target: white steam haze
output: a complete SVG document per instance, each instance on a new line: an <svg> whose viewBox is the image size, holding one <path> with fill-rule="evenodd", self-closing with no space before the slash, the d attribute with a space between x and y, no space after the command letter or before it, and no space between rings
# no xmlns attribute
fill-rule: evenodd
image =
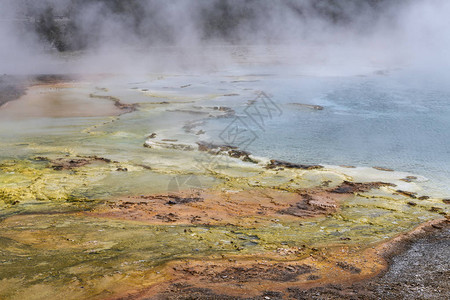
<svg viewBox="0 0 450 300"><path fill-rule="evenodd" d="M225 67L237 59L249 63L271 63L294 67L301 71L317 70L334 75L363 72L373 68L382 69L408 66L447 69L450 65L450 1L446 0L335 0L196 0L147 1L91 0L0 0L0 70L1 74L74 73L95 73L102 72L125 73L131 72L138 73L178 70L215 70ZM57 24L69 23L74 32L66 31L64 51L57 51L54 42L45 39L35 31L36 20L50 7ZM105 3L118 3L122 11L118 12Z"/></svg>

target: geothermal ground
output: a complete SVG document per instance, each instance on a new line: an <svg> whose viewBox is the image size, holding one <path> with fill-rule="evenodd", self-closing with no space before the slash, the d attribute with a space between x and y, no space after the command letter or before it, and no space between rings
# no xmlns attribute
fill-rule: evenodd
<svg viewBox="0 0 450 300"><path fill-rule="evenodd" d="M0 114L0 201L0 297L10 299L193 299L265 299L418 297L424 299L449 297L448 273L449 225L450 200L430 188L423 176L382 167L362 167L303 164L256 156L242 147L249 136L239 145L224 142L237 133L261 135L265 128L251 129L243 125L230 129L237 122L250 123L255 114L247 114L251 109L272 106L266 113L258 115L269 126L285 107L278 105L251 86L268 75L231 75L227 73L209 76L157 75L128 78L110 75L64 78L45 76L34 78L24 94L17 80L2 87ZM313 104L296 103L304 114L315 114L328 108ZM223 122L222 144L213 138L217 122Z"/></svg>

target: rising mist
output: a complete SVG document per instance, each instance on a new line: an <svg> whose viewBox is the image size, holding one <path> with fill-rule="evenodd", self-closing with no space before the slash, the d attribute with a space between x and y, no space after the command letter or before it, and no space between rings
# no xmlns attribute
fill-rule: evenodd
<svg viewBox="0 0 450 300"><path fill-rule="evenodd" d="M147 0L114 1L98 0L1 0L0 22L0 73L16 73L151 72L178 69L191 69L212 70L223 67L244 56L251 61L255 55L270 57L266 63L286 63L298 65L332 65L339 69L362 69L373 64L378 68L388 68L408 65L445 66L449 64L450 37L447 33L450 28L450 2L442 0L393 1L381 0L319 0L285 0L281 1L257 0L181 0L165 1Z"/></svg>

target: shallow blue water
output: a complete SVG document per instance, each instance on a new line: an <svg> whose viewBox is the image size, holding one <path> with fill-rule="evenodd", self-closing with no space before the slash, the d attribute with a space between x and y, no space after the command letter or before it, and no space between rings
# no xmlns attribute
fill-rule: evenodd
<svg viewBox="0 0 450 300"><path fill-rule="evenodd" d="M299 163L316 163L337 165L372 166L379 166L416 173L430 178L439 189L450 192L450 85L442 78L432 78L429 74L400 71L396 71L386 74L375 74L367 76L332 77L282 76L277 75L261 77L251 87L266 92L282 111L266 119L263 126L254 125L251 119L245 116L244 107L239 106L235 109L243 116L257 137L245 148L255 155L286 160ZM232 119L220 119L210 123L214 138L219 142L221 129L226 127ZM322 105L324 110L317 110L290 104L291 102Z"/></svg>

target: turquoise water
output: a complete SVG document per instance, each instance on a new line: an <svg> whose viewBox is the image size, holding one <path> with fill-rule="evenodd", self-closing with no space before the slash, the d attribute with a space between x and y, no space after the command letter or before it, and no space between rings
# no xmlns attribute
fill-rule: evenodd
<svg viewBox="0 0 450 300"><path fill-rule="evenodd" d="M256 133L257 137L247 148L252 154L300 163L365 166L379 166L422 175L430 179L429 184L448 196L450 191L450 87L444 77L437 79L427 74L418 72L397 70L390 72L380 72L362 76L337 77L287 76L274 74L254 77L255 82L240 83L251 86L253 90L261 90L269 94L282 111L281 115L277 115L267 118L263 127L258 127L246 116L241 102L236 110L249 125L250 129ZM214 141L221 142L220 134L233 118L214 120L210 124ZM322 111L291 104L293 103L313 104L324 106Z"/></svg>

